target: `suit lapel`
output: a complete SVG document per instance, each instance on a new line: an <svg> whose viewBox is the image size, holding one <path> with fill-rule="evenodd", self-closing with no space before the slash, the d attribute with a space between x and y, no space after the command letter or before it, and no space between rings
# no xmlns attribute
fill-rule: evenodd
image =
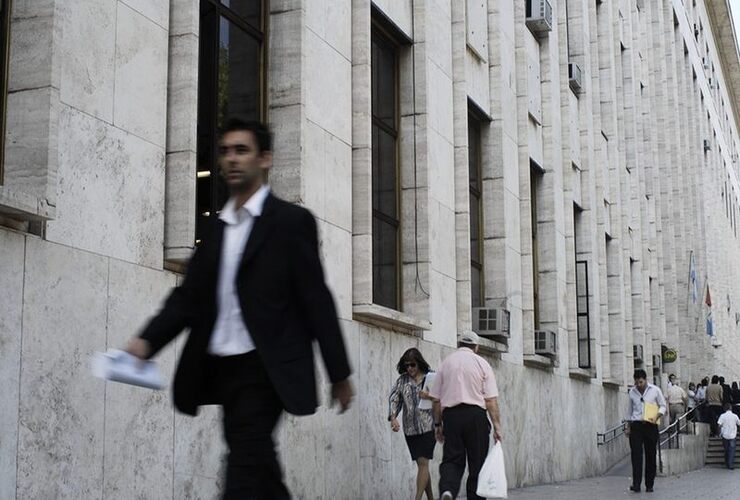
<svg viewBox="0 0 740 500"><path fill-rule="evenodd" d="M272 194L268 194L263 207L262 215L256 217L244 251L240 265L240 269L254 257L260 247L264 242L274 227L274 215L277 200Z"/></svg>

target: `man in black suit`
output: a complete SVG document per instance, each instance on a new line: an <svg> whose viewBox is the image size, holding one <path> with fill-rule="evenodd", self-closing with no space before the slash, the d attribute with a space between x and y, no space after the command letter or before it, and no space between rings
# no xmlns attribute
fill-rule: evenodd
<svg viewBox="0 0 740 500"><path fill-rule="evenodd" d="M316 221L308 210L275 197L263 180L272 164L270 132L260 123L234 118L227 120L220 141L220 168L231 195L209 233L195 250L182 285L174 289L159 312L139 335L128 342L127 351L145 360L153 356L185 328L191 330L178 364L173 387L174 404L178 410L194 416L200 404L222 404L224 433L229 450L224 499L289 499L271 435L283 410L296 415L314 414L317 402L312 341L317 340L332 386L332 400L338 400L342 412L348 408L352 395L350 369L333 299L326 285L319 256Z"/></svg>

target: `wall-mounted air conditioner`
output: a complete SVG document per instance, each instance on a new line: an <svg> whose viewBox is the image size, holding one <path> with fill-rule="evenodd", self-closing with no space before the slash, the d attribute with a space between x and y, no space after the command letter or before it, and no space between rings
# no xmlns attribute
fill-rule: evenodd
<svg viewBox="0 0 740 500"><path fill-rule="evenodd" d="M510 312L502 308L491 308L477 307L472 310L473 330L479 335L483 337L506 338L510 337Z"/></svg>
<svg viewBox="0 0 740 500"><path fill-rule="evenodd" d="M546 36L552 29L553 21L552 8L550 0L526 0L526 25L536 36Z"/></svg>
<svg viewBox="0 0 740 500"><path fill-rule="evenodd" d="M644 352L643 345L639 344L635 344L634 346L633 344L633 357L635 361L643 361L644 356Z"/></svg>
<svg viewBox="0 0 740 500"><path fill-rule="evenodd" d="M574 93L578 94L582 89L583 81L582 72L578 64L574 62L570 62L568 65L568 70L569 84L571 89Z"/></svg>
<svg viewBox="0 0 740 500"><path fill-rule="evenodd" d="M555 332L547 330L537 330L534 332L535 354L551 357L557 357L557 337Z"/></svg>

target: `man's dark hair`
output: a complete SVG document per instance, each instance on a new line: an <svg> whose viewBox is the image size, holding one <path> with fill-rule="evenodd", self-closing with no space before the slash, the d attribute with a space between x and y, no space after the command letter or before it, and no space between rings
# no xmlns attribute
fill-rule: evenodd
<svg viewBox="0 0 740 500"><path fill-rule="evenodd" d="M728 411L732 409L732 405L729 403L724 403L723 407L725 411Z"/></svg>
<svg viewBox="0 0 740 500"><path fill-rule="evenodd" d="M668 378L671 379L676 377L677 376L673 373L671 373Z"/></svg>
<svg viewBox="0 0 740 500"><path fill-rule="evenodd" d="M719 377L717 375L713 375L711 379L711 384L715 384L719 383Z"/></svg>
<svg viewBox="0 0 740 500"><path fill-rule="evenodd" d="M240 131L247 131L254 134L260 153L272 150L272 136L268 127L264 124L258 121L250 120L238 115L234 115L226 118L220 132L220 138L229 132Z"/></svg>
<svg viewBox="0 0 740 500"><path fill-rule="evenodd" d="M647 379L647 374L645 370L643 369L638 369L634 371L633 377L635 380L640 379Z"/></svg>
<svg viewBox="0 0 740 500"><path fill-rule="evenodd" d="M720 385L724 385L725 380L724 377L719 377L719 383Z"/></svg>

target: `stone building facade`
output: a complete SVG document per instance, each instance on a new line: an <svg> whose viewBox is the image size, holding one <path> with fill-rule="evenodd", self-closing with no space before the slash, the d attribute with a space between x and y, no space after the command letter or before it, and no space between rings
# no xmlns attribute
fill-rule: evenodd
<svg viewBox="0 0 740 500"><path fill-rule="evenodd" d="M674 371L684 384L714 373L740 380L740 248L737 237L740 63L726 0L274 0L255 2L200 0L2 0L8 49L3 158L0 186L0 498L217 498L223 463L218 409L206 407L195 420L175 413L166 394L106 383L89 376L88 358L93 352L123 345L177 283L196 240L203 199L218 202L218 187L201 180L210 178L208 148L207 95L218 110L242 107L270 122L275 134L275 164L269 181L278 195L309 207L319 219L322 254L352 360L357 397L349 414L338 416L324 404L313 418L285 418L278 433L287 481L298 498L409 498L416 473L401 436L389 432L387 400L398 358L413 345L435 366L454 348L458 331L476 326L481 307L510 324L482 347L498 378L508 476L511 487L600 474L627 452L624 439L598 447L596 435L621 421L633 368L643 366L658 384ZM207 14L220 16L206 34L221 65L211 67L217 91L207 92L203 52ZM178 342L158 357L167 373L173 373ZM665 348L678 352L674 363L662 363Z"/></svg>

